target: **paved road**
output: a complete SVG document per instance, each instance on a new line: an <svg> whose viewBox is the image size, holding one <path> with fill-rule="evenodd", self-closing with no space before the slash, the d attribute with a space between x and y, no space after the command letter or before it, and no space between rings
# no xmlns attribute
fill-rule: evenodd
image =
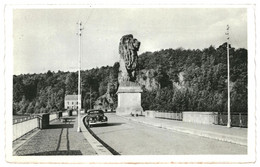
<svg viewBox="0 0 260 167"><path fill-rule="evenodd" d="M114 114L106 114L108 117L108 124L105 126L97 126L91 128L94 133L105 142L114 149L118 152L123 155L183 155L206 154L247 154L247 147L239 145L206 138L173 131L150 126L142 124L127 120Z"/></svg>

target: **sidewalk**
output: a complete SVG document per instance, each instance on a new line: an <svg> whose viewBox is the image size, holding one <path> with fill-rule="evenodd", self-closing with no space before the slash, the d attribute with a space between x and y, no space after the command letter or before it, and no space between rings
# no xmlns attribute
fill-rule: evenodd
<svg viewBox="0 0 260 167"><path fill-rule="evenodd" d="M95 155L96 152L85 138L83 133L77 133L77 116L71 116L71 119L67 122L64 123L58 120L52 121L48 129L39 130L35 132L35 134L30 137L26 136L13 143L13 148L17 150L15 150L14 155L20 155L18 156L29 155ZM23 140L27 141L20 146L16 145Z"/></svg>
<svg viewBox="0 0 260 167"><path fill-rule="evenodd" d="M247 146L247 128L240 128L236 127L228 128L224 126L216 125L208 125L191 123L173 120L156 118L142 117L143 116L136 117L126 116L123 118L141 123L161 128L163 128L180 132L188 133L189 134L196 135L213 139L229 142L242 145Z"/></svg>

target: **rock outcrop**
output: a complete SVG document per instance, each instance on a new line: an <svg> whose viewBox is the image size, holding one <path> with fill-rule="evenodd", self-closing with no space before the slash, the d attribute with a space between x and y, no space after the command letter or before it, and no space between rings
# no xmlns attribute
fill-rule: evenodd
<svg viewBox="0 0 260 167"><path fill-rule="evenodd" d="M138 72L140 73L138 73L136 81L144 88L149 91L155 90L159 88L159 84L157 80L156 82L155 76L156 70L152 69L148 70L142 70Z"/></svg>
<svg viewBox="0 0 260 167"><path fill-rule="evenodd" d="M97 109L101 109L105 111L113 111L115 106L114 98L115 94L115 85L110 83L107 86L107 90L105 94L99 97L95 102L94 108Z"/></svg>

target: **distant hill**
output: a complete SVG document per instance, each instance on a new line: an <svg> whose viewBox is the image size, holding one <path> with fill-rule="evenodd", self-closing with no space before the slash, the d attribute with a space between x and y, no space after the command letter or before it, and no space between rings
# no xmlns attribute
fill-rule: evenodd
<svg viewBox="0 0 260 167"><path fill-rule="evenodd" d="M212 111L227 112L227 44L225 43L217 48L211 46L202 50L187 50L180 48L174 50L172 49L167 49L151 53L150 51L139 56L139 75L138 80L144 87L144 92L142 95L142 105L145 109L167 111ZM230 47L230 69L231 105L231 112L238 112L247 113L247 78L247 50L242 48L237 49Z"/></svg>
<svg viewBox="0 0 260 167"><path fill-rule="evenodd" d="M166 49L154 52L147 52L140 55L138 60L139 62L137 81L141 84L144 91L142 95L142 105L145 110L174 111L213 111L226 112L227 108L227 60L226 51L227 53L226 42L217 48L211 46L202 50L186 50L181 48L175 49ZM77 84L78 74L75 72L49 72L42 74L29 74L13 76L13 114L23 114L53 112L64 109L64 98L65 94L70 94L77 93ZM117 102L116 92L118 85L117 79L118 75L119 64L117 61L113 67L109 66L82 71L82 104L85 109L92 107L96 104L96 100L103 101L106 93L109 92L109 97L113 104L108 104L109 107L116 108ZM237 49L230 47L231 94L231 110L234 112L240 112L247 113L247 50L241 48Z"/></svg>
<svg viewBox="0 0 260 167"><path fill-rule="evenodd" d="M78 94L78 72L62 72L60 71L56 73L49 71L47 73L41 74L27 74L23 75L13 76L13 114L38 113L42 113L53 112L64 109L64 100L65 94ZM118 88L117 87L117 77L118 69L116 62L114 67L109 66L98 68L94 68L90 70L81 71L82 90L82 107L86 109L93 106L96 99L100 96L106 93L108 83L114 83L115 85L114 89ZM115 94L116 90L111 90L112 93Z"/></svg>

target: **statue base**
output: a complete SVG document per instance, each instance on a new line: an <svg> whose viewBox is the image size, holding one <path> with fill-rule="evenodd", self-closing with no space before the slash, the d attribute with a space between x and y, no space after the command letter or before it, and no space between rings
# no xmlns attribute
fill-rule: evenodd
<svg viewBox="0 0 260 167"><path fill-rule="evenodd" d="M116 110L116 114L119 115L131 115L135 116L142 115L143 111L143 109L141 106L141 94L142 90L140 86L138 85L126 85L122 84L124 85L120 85L117 92L118 96L118 106Z"/></svg>

